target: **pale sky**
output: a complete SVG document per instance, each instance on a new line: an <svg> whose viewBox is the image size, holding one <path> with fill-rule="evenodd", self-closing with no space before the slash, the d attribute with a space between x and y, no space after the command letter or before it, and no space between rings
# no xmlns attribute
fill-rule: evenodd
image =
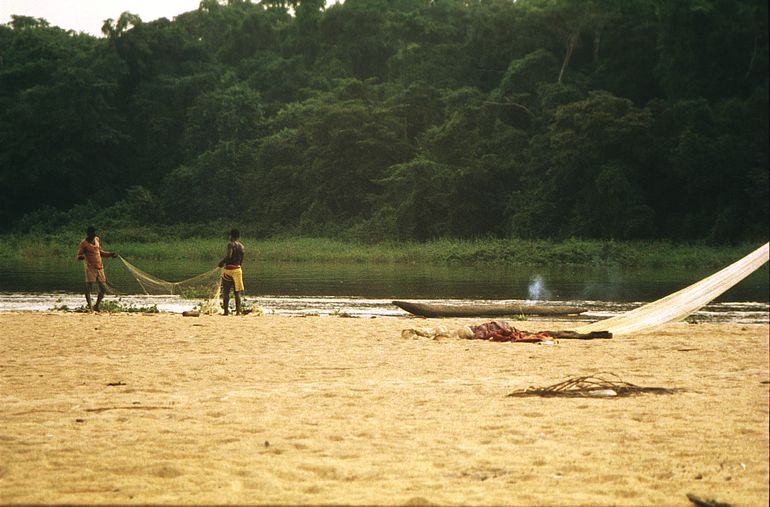
<svg viewBox="0 0 770 507"><path fill-rule="evenodd" d="M66 30L73 30L79 32L85 32L95 36L102 37L101 28L105 19L111 18L116 20L122 12L127 11L138 15L145 23L165 16L170 20L177 15L189 11L197 10L201 0L0 0L0 24L5 24L11 21L12 14L46 19L51 26L58 26Z"/></svg>

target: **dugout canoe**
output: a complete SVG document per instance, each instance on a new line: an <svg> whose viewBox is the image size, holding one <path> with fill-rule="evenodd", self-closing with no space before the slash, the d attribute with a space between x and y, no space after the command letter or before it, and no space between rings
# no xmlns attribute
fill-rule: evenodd
<svg viewBox="0 0 770 507"><path fill-rule="evenodd" d="M578 307L551 305L541 305L521 303L495 304L477 304L457 305L413 302L403 301L393 301L392 304L414 315L424 317L496 317L524 315L551 316L558 316L577 315L585 310Z"/></svg>

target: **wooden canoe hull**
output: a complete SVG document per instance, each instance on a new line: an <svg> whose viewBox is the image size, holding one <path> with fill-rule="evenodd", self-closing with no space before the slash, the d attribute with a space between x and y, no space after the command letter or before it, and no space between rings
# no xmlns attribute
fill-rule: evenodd
<svg viewBox="0 0 770 507"><path fill-rule="evenodd" d="M410 302L404 301L393 301L392 303L402 309L414 315L425 317L496 317L526 315L551 316L562 316L578 314L585 310L578 307L549 305L521 304L514 303L506 304L482 304L454 305Z"/></svg>

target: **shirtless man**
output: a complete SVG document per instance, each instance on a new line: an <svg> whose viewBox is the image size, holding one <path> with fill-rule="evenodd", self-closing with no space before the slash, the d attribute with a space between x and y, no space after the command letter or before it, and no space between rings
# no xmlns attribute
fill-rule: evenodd
<svg viewBox="0 0 770 507"><path fill-rule="evenodd" d="M231 229L225 257L218 263L219 267L223 267L222 280L222 292L224 311L224 315L229 315L230 290L233 289L235 297L235 311L236 315L241 315L241 294L244 289L242 265L244 254L244 248L241 242L239 241L240 233L238 229Z"/></svg>
<svg viewBox="0 0 770 507"><path fill-rule="evenodd" d="M96 234L95 228L91 226L87 228L87 235L85 239L80 242L76 255L76 260L85 260L85 295L89 311L100 312L100 304L106 292L106 278L103 267L102 261L102 257L117 257L117 253L108 252L101 249L99 237ZM96 304L92 306L91 295L91 291L94 283L98 283L99 289Z"/></svg>

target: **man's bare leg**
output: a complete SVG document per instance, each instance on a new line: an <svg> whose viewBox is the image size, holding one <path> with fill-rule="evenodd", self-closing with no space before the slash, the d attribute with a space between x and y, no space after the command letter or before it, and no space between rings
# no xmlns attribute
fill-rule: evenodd
<svg viewBox="0 0 770 507"><path fill-rule="evenodd" d="M224 311L224 315L229 315L230 290L227 287L227 291L223 290L222 294Z"/></svg>
<svg viewBox="0 0 770 507"><path fill-rule="evenodd" d="M236 315L241 315L241 292L239 291L234 291L235 297L235 305Z"/></svg>
<svg viewBox="0 0 770 507"><path fill-rule="evenodd" d="M100 310L100 305L103 298L106 292L106 288L104 284L100 282L99 283L99 292L98 292L96 304L94 306L94 311L99 312Z"/></svg>
<svg viewBox="0 0 770 507"><path fill-rule="evenodd" d="M91 296L92 283L86 283L85 288L85 297L87 302L88 312L93 311L93 307L92 303Z"/></svg>

